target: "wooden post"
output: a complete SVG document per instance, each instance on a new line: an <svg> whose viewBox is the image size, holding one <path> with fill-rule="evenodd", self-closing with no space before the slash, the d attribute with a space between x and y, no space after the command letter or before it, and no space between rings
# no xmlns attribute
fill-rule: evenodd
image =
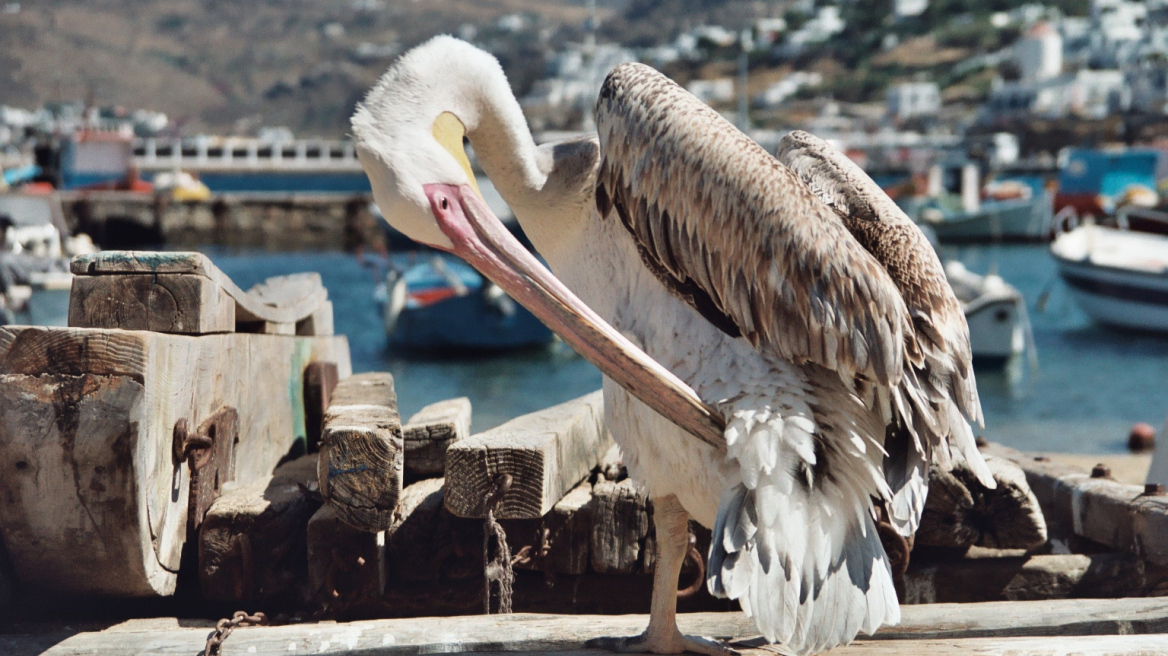
<svg viewBox="0 0 1168 656"><path fill-rule="evenodd" d="M373 532L384 530L390 525L403 481L403 440L392 376L385 373L364 373L347 378L338 384L325 417L318 469L321 494L339 518L357 529Z"/></svg>
<svg viewBox="0 0 1168 656"><path fill-rule="evenodd" d="M959 458L951 472L945 471L935 465L931 468L927 501L915 539L916 545L961 548L973 546L1001 549L1025 549L1039 546L1047 541L1046 523L1039 504L1028 484L1022 469L1007 459L985 454L985 461L997 484L992 490L983 486L965 461Z"/></svg>
<svg viewBox="0 0 1168 656"><path fill-rule="evenodd" d="M324 415L329 405L332 394L339 380L337 363L318 361L309 364L304 373L304 392L307 453L316 453L319 449L323 425Z"/></svg>
<svg viewBox="0 0 1168 656"><path fill-rule="evenodd" d="M569 491L586 477L611 445L611 438L603 426L602 394L598 391L569 402L517 418L498 427L452 445L446 453L446 507L457 516L475 518L485 517L485 501L498 476L505 474L512 476L512 485L499 502L495 514L498 519L538 518L544 515Z"/></svg>
<svg viewBox="0 0 1168 656"><path fill-rule="evenodd" d="M638 490L630 478L617 483L599 481L593 486L592 527L590 545L592 570L596 572L624 574L649 571L654 557L652 544L647 544L652 526L650 505L645 494Z"/></svg>
<svg viewBox="0 0 1168 656"><path fill-rule="evenodd" d="M334 617L375 601L384 592L387 573L384 558L385 532L372 533L355 529L340 520L330 506L324 505L312 516L307 525L308 573L310 596Z"/></svg>
<svg viewBox="0 0 1168 656"><path fill-rule="evenodd" d="M307 530L309 521L321 504L304 490L315 477L316 457L305 456L279 468L272 476L245 485L229 485L212 505L203 521L198 544L200 587L205 598L216 601L246 602L276 600L293 605L307 601Z"/></svg>
<svg viewBox="0 0 1168 656"><path fill-rule="evenodd" d="M403 429L404 446L405 450L404 467L407 475L419 478L431 476L441 476L445 470L446 452L451 445L470 436L471 404L469 398L461 397L428 405L408 419Z"/></svg>
<svg viewBox="0 0 1168 656"><path fill-rule="evenodd" d="M237 410L239 438L234 450L233 480L254 481L268 474L304 433L301 371L316 358L337 362L345 376L349 373L348 345L343 337L290 338L256 335L221 334L192 337L140 331L0 326L0 461L5 468L0 474L0 529L21 585L31 593L141 597L172 594L186 535L190 479L189 468L174 455L174 428L182 419L194 430L226 406Z"/></svg>

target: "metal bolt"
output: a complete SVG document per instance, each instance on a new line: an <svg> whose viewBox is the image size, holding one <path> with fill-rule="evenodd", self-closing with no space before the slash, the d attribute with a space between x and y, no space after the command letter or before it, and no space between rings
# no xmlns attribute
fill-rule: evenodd
<svg viewBox="0 0 1168 656"><path fill-rule="evenodd" d="M1091 475L1092 478L1111 478L1111 471L1109 467L1103 463L1099 463L1092 468Z"/></svg>
<svg viewBox="0 0 1168 656"><path fill-rule="evenodd" d="M1154 483L1149 483L1145 485L1144 492L1144 496L1164 496L1166 493L1166 489L1164 484Z"/></svg>

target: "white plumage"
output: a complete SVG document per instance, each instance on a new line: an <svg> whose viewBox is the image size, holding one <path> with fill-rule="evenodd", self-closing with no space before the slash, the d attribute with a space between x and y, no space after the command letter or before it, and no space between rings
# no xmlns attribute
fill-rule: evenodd
<svg viewBox="0 0 1168 656"><path fill-rule="evenodd" d="M764 635L801 654L830 648L900 619L889 563L877 535L873 502L885 503L894 525L906 535L915 529L923 504L929 458L948 460L950 439L975 466L981 465L966 419L980 419L964 320L932 252L862 173L837 161L811 135L793 135L780 155L795 171L772 157L683 90L648 67L624 64L608 76L596 108L600 136L536 147L499 66L489 55L449 37L439 37L403 56L373 90L352 119L360 157L373 182L375 196L391 223L411 236L446 249L461 247L440 185L467 185L468 172L438 127L443 114L456 116L483 167L555 274L597 314L695 391L725 422L724 453L665 418L613 380L619 372L605 368L605 416L631 473L655 501L658 536L684 531L686 513L715 532L708 568L710 591L739 600ZM682 555L661 538L650 628L639 640L609 644L621 650L725 652L724 646L680 636L674 623L675 586Z"/></svg>

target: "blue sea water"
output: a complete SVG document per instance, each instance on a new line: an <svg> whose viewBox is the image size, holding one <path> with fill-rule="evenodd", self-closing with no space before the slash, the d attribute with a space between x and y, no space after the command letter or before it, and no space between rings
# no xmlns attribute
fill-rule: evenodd
<svg viewBox="0 0 1168 656"><path fill-rule="evenodd" d="M1026 295L1037 348L1037 367L1021 359L1002 369L977 369L979 389L986 418L985 437L1023 449L1095 453L1123 451L1130 425L1143 421L1159 427L1168 409L1168 338L1112 331L1095 325L1078 309L1057 276L1047 247L1038 245L946 247L944 256L961 258L970 269L982 273L996 271ZM319 271L334 304L336 331L348 335L354 371L384 370L394 373L402 414L406 417L428 403L455 396L469 396L474 407L474 430L484 430L515 416L582 395L600 387L600 373L561 344L552 349L499 356L450 359L417 358L388 351L373 293L382 269L361 266L353 255L330 252L273 253L250 251L207 250L215 262L244 289L270 276L306 271Z"/></svg>

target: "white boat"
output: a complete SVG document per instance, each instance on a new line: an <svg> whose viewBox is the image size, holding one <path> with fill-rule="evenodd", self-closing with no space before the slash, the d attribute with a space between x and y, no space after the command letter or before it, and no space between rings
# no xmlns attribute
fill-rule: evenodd
<svg viewBox="0 0 1168 656"><path fill-rule="evenodd" d="M1168 235L1128 230L1123 212L1117 215L1118 228L1087 223L1058 234L1051 245L1051 252L1057 263L1060 276L1081 308L1097 323L1123 328L1152 331L1168 332ZM1152 219L1150 210L1140 210L1141 218Z"/></svg>
<svg viewBox="0 0 1168 656"><path fill-rule="evenodd" d="M63 236L64 222L59 199L54 195L0 194L0 221L3 237L0 241L0 309L0 323L7 321L22 325L67 325L68 305L72 279L68 264L70 256L96 250L91 240L85 234L74 237Z"/></svg>
<svg viewBox="0 0 1168 656"><path fill-rule="evenodd" d="M983 276L967 270L961 262L952 259L944 265L948 280L964 310L969 328L971 349L974 359L982 363L1002 363L1024 352L1030 340L1030 326L1024 298L1019 291L995 273Z"/></svg>

